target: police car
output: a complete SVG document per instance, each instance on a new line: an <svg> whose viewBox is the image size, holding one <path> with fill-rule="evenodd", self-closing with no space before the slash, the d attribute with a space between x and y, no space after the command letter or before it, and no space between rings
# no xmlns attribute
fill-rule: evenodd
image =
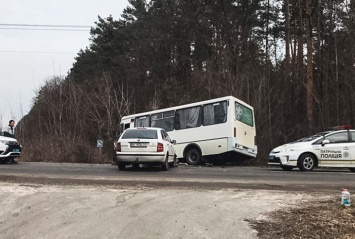
<svg viewBox="0 0 355 239"><path fill-rule="evenodd" d="M269 156L269 165L279 165L284 170L291 170L297 167L302 171L310 171L317 167L328 167L349 168L350 171L355 172L355 130L348 125L344 126L333 127L333 131L326 131L280 146L272 150Z"/></svg>
<svg viewBox="0 0 355 239"><path fill-rule="evenodd" d="M10 137L0 136L0 163L5 163L7 162L16 163L18 162L14 159L21 156L22 147L16 139Z"/></svg>

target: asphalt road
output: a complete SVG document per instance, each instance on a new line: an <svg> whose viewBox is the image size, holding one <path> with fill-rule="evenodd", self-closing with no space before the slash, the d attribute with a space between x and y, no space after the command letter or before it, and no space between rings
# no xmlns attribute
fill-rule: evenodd
<svg viewBox="0 0 355 239"><path fill-rule="evenodd" d="M355 188L355 174L346 169L317 169L311 172L302 172L295 169L292 171L284 171L277 167L251 167L229 166L212 166L214 167L180 165L176 168L169 168L169 171L162 171L158 168L154 167L142 167L139 169L128 168L124 171L118 171L117 166L105 164L84 164L50 163L21 162L17 164L0 164L0 181L6 182L27 183L37 183L53 185L59 184L70 185L94 185L127 186L171 187L221 189L226 188L239 189L257 189L291 191L310 191L325 192L338 191L342 188Z"/></svg>
<svg viewBox="0 0 355 239"><path fill-rule="evenodd" d="M6 239L21 238L98 238L173 239L177 238L192 239L199 238L214 239L218 238L235 239L258 239L257 232L250 227L248 220L257 220L265 218L273 211L334 198L339 199L341 188L346 187L353 193L355 186L355 174L347 170L319 169L312 172L284 171L276 167L244 167L230 166L196 167L184 165L163 172L158 168L142 167L138 169L129 168L125 171L118 171L117 165L72 164L21 162L17 164L0 164L0 238Z"/></svg>

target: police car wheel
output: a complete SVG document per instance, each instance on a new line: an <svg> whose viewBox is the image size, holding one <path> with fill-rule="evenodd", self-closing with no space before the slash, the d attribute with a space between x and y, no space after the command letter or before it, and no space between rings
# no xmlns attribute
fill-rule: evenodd
<svg viewBox="0 0 355 239"><path fill-rule="evenodd" d="M290 171L294 168L292 166L288 166L282 165L280 166L283 170L288 171Z"/></svg>
<svg viewBox="0 0 355 239"><path fill-rule="evenodd" d="M355 172L355 168L350 168L348 169L352 172Z"/></svg>
<svg viewBox="0 0 355 239"><path fill-rule="evenodd" d="M315 165L316 161L315 157L313 155L309 154L303 154L298 161L298 166L301 171L312 171Z"/></svg>

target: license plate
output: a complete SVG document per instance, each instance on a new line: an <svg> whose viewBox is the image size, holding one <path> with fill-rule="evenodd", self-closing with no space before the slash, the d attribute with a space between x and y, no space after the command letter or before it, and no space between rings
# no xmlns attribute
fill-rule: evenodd
<svg viewBox="0 0 355 239"><path fill-rule="evenodd" d="M19 152L19 149L12 149L12 152Z"/></svg>
<svg viewBox="0 0 355 239"><path fill-rule="evenodd" d="M275 158L275 156L269 156L268 159L269 161L273 161Z"/></svg>
<svg viewBox="0 0 355 239"><path fill-rule="evenodd" d="M134 148L143 148L147 147L146 143L131 143L130 146Z"/></svg>

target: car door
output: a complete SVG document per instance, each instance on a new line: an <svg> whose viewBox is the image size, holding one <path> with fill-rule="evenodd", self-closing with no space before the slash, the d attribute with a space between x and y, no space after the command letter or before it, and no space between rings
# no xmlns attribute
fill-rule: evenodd
<svg viewBox="0 0 355 239"><path fill-rule="evenodd" d="M167 141L169 142L169 150L171 157L172 160L174 160L174 156L176 153L175 154L175 149L174 144L172 140L166 131L165 132Z"/></svg>
<svg viewBox="0 0 355 239"><path fill-rule="evenodd" d="M168 148L169 156L169 160L170 162L173 158L174 154L174 150L173 145L170 138L166 132L164 131L166 130L161 130L162 137L165 142L166 140L166 144Z"/></svg>
<svg viewBox="0 0 355 239"><path fill-rule="evenodd" d="M341 131L343 132L338 132L325 136L324 139L330 142L322 145L321 145L320 149L319 158L319 166L340 167L345 166L350 164L351 160L351 153L349 137L349 131Z"/></svg>

